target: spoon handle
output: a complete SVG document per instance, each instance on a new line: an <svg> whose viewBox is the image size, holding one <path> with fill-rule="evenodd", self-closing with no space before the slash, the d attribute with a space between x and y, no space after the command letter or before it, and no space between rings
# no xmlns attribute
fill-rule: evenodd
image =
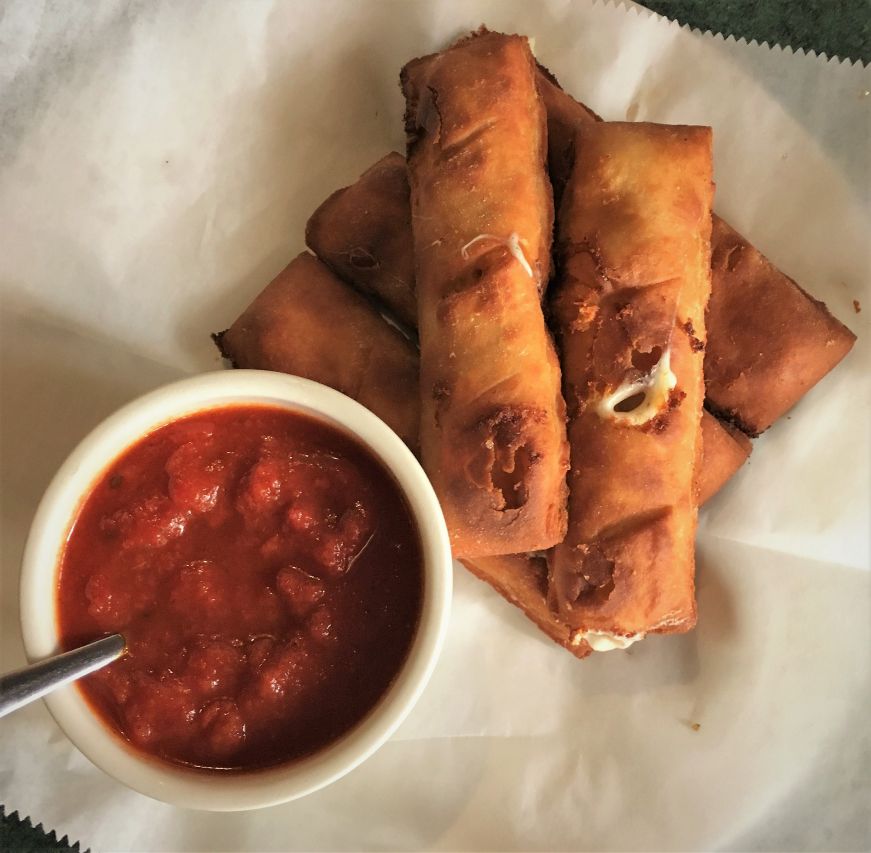
<svg viewBox="0 0 871 853"><path fill-rule="evenodd" d="M0 718L24 705L39 698L52 691L107 665L120 657L125 652L125 639L119 634L114 634L81 647L49 658L14 672L0 676Z"/></svg>

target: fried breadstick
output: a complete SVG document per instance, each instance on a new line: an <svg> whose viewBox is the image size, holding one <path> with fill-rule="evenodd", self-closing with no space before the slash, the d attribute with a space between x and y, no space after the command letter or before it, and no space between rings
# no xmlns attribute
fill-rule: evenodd
<svg viewBox="0 0 871 853"><path fill-rule="evenodd" d="M485 558L466 559L460 560L470 572L491 586L510 603L520 608L527 617L550 638L581 659L590 654L591 649L587 643L572 643L573 632L567 624L561 621L548 605L546 594L548 578L547 562L544 557L528 555L511 555Z"/></svg>
<svg viewBox="0 0 871 853"><path fill-rule="evenodd" d="M748 458L752 450L752 442L742 430L721 421L705 410L702 414L701 428L702 432L702 449L701 462L696 472L696 487L699 507L703 505L719 491Z"/></svg>
<svg viewBox="0 0 871 853"><path fill-rule="evenodd" d="M720 218L714 216L712 242L713 287L708 312L709 331L705 365L706 394L707 404L714 413L732 422L752 437L759 435L790 409L848 354L857 337L830 313L822 302L814 299L769 261L745 239Z"/></svg>
<svg viewBox="0 0 871 853"><path fill-rule="evenodd" d="M697 502L693 474L700 451L703 383L704 314L710 291L710 242L712 185L710 128L596 122L580 127L574 166L563 196L557 239L561 270L552 290L551 305L563 363L571 452L568 535L549 555L549 600L560 617L572 630L572 643L588 643L595 650L624 647L650 632L684 632L695 625L694 546Z"/></svg>
<svg viewBox="0 0 871 853"><path fill-rule="evenodd" d="M405 66L401 79L407 103L406 119L421 357L421 446L423 463L440 499L457 557L471 557L539 550L561 541L565 531L565 476L567 448L559 366L540 306L540 292L549 276L552 203L546 168L545 114L537 92L535 65L526 38L484 32L462 40L442 53L418 59Z"/></svg>
<svg viewBox="0 0 871 853"><path fill-rule="evenodd" d="M308 221L306 228L306 244L338 275L379 300L404 324L415 327L417 323L408 179L405 158L396 152L391 152L362 174L353 185L338 190L322 203Z"/></svg>
<svg viewBox="0 0 871 853"><path fill-rule="evenodd" d="M412 344L386 322L366 300L346 285L318 260L308 253L302 253L289 264L257 297L229 329L215 336L219 350L238 367L271 370L298 375L327 385L353 398L382 418L413 449L418 449L419 405L415 391L418 380L418 355Z"/></svg>
<svg viewBox="0 0 871 853"><path fill-rule="evenodd" d="M356 182L333 193L317 209L307 222L306 241L310 249L348 283L362 292L373 295L393 317L411 328L417 328L417 301L414 279L414 260L407 166L405 157L397 152L390 152L360 176Z"/></svg>

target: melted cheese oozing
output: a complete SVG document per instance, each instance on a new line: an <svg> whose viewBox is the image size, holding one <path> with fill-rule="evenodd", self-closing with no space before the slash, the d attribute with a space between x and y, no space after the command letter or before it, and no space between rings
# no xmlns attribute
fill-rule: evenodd
<svg viewBox="0 0 871 853"><path fill-rule="evenodd" d="M646 633L641 633L625 636L618 635L603 631L591 630L587 631L576 631L571 638L571 645L577 646L586 641L594 652L601 652L615 650L623 650L645 637Z"/></svg>
<svg viewBox="0 0 871 853"><path fill-rule="evenodd" d="M648 375L633 382L624 382L612 392L601 399L596 409L600 417L622 421L633 426L643 425L658 415L667 407L670 393L677 383L677 378L670 368L670 353L667 349ZM622 412L614 409L620 403L640 393L644 393L644 399L639 405L630 411Z"/></svg>
<svg viewBox="0 0 871 853"><path fill-rule="evenodd" d="M469 258L468 250L478 242L487 240L496 242L506 247L511 254L523 268L530 278L534 278L534 271L526 258L520 243L520 237L516 232L512 232L506 240L495 235L487 234L481 234L475 237L462 247L461 252L461 256L465 259Z"/></svg>

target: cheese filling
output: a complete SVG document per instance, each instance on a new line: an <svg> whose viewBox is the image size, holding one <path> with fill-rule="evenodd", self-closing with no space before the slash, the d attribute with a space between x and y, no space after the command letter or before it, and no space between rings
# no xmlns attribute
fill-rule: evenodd
<svg viewBox="0 0 871 853"><path fill-rule="evenodd" d="M601 398L596 409L600 417L613 419L634 426L643 425L664 411L668 405L670 393L677 383L677 378L670 368L670 354L667 348L657 363L647 375L632 382L624 382L613 391ZM616 408L622 403L642 394L643 396L636 406L627 411L621 411Z"/></svg>
<svg viewBox="0 0 871 853"><path fill-rule="evenodd" d="M525 255L521 246L520 237L516 232L513 232L505 239L489 234L481 234L475 237L462 247L461 251L461 255L464 260L468 260L469 256L468 250L477 243L483 241L494 241L506 247L511 254L523 268L530 278L534 278L534 272Z"/></svg>
<svg viewBox="0 0 871 853"><path fill-rule="evenodd" d="M590 631L577 631L571 636L571 646L578 646L585 641L595 653L614 650L623 650L645 637L646 633L638 633L626 636L619 635L604 631L588 630Z"/></svg>

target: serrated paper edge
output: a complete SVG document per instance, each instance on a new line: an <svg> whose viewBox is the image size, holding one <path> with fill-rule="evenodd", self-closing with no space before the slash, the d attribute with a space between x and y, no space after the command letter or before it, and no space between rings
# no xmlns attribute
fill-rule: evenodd
<svg viewBox="0 0 871 853"><path fill-rule="evenodd" d="M614 8L642 19L653 18L660 20L669 26L703 38L708 38L728 44L734 44L754 50L778 53L814 62L821 66L865 70L871 69L871 62L863 63L861 59L840 58L837 54L830 57L823 51L818 52L800 47L796 48L776 42L772 44L767 40L760 41L755 38L749 40L744 36L725 35L721 32L714 32L709 29L703 30L670 18L631 0L592 0L592 7Z"/></svg>
<svg viewBox="0 0 871 853"><path fill-rule="evenodd" d="M6 804L0 804L0 820L8 821L24 828L29 831L41 833L50 843L60 846L66 845L69 850L75 853L90 853L89 847L82 851L80 841L70 843L68 833L58 840L56 829L46 830L42 821L37 824L33 824L31 816L25 815L22 819L20 810L16 809L10 812L7 811Z"/></svg>

